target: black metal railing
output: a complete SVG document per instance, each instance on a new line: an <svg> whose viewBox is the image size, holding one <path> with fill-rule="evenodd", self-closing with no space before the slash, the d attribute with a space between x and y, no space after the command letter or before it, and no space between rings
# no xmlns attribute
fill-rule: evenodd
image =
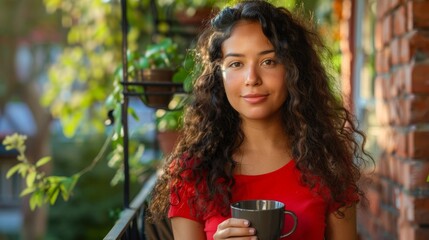
<svg viewBox="0 0 429 240"><path fill-rule="evenodd" d="M129 206L122 211L120 217L116 222L116 223L109 232L104 238L104 240L130 239L137 240L145 240L147 239L144 227L145 225L145 211L147 206L146 201L156 182L157 177L157 173L153 173L146 181L142 188L138 194L133 200Z"/></svg>
<svg viewBox="0 0 429 240"><path fill-rule="evenodd" d="M175 83L159 83L137 82L129 81L127 54L128 49L127 36L129 27L127 17L127 0L121 0L121 6L122 48L122 72L123 80L121 83L123 90L122 94L124 97L121 106L121 122L123 129L124 166L123 199L123 209L119 218L115 224L104 238L104 240L166 240L173 239L170 223L168 219L157 223L148 223L145 217L147 206L148 198L155 185L157 178L157 173L153 173L145 182L142 188L136 197L130 202L130 182L129 149L129 131L128 118L129 98L144 95L169 95L177 93L184 93L183 84ZM161 86L169 88L170 92L163 91L159 92L146 90L145 92L136 91L136 87L144 88L150 86ZM167 110L172 110L164 106L156 106L156 108L163 108ZM155 6L155 0L151 0L152 7Z"/></svg>

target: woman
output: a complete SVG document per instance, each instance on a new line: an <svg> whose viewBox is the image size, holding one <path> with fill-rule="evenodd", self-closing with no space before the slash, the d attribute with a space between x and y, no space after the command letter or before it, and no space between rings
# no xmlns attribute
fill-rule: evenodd
<svg viewBox="0 0 429 240"><path fill-rule="evenodd" d="M227 7L211 20L211 24L200 37L198 46L203 72L194 84L193 99L186 112L183 134L174 152L168 159L161 177L155 189L150 208L154 218L169 215L175 239L256 239L256 233L247 220L231 218L229 205L233 202L249 199L270 199L284 202L287 208L298 216L297 228L287 239L356 239L356 204L363 195L356 183L360 176L359 164L363 162L366 155L363 148L355 138L357 134L365 139L362 133L356 128L351 115L331 88L330 79L321 61L320 54L323 46L317 34L284 8L277 8L265 1L243 1L232 7ZM292 222L286 219L284 231L288 231Z"/></svg>

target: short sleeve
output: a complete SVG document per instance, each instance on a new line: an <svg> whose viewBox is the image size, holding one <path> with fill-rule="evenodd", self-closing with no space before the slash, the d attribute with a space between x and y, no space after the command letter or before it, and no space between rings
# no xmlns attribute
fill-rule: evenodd
<svg viewBox="0 0 429 240"><path fill-rule="evenodd" d="M181 217L189 219L200 222L203 222L202 219L195 217L196 210L195 206L190 205L188 200L197 194L196 193L193 177L192 179L191 174L191 170L186 170L181 173L181 179L171 183L170 192L170 207L168 213L168 218Z"/></svg>

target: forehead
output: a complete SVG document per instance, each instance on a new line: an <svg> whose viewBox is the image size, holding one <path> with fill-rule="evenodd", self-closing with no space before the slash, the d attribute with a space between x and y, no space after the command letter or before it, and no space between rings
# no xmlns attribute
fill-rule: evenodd
<svg viewBox="0 0 429 240"><path fill-rule="evenodd" d="M222 45L222 51L224 55L231 52L247 52L255 50L260 50L264 51L269 50L273 48L273 46L269 40L264 34L261 26L259 22L253 21L242 20L237 22L231 31L230 37L225 40Z"/></svg>

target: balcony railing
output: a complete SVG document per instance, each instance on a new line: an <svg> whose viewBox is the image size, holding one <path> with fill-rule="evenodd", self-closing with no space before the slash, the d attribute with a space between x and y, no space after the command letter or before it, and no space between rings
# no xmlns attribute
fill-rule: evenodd
<svg viewBox="0 0 429 240"><path fill-rule="evenodd" d="M124 209L116 223L104 238L104 240L163 240L172 239L172 235L170 226L168 220L160 223L154 224L149 223L145 220L145 216L148 198L157 180L157 173L154 173L148 178L140 191L130 204L129 208Z"/></svg>
<svg viewBox="0 0 429 240"><path fill-rule="evenodd" d="M129 144L128 121L128 113L129 97L138 96L142 94L134 92L129 89L130 85L146 86L148 84L133 83L129 82L128 75L128 69L127 54L128 50L127 37L127 32L129 28L127 17L127 0L121 0L121 8L122 18L121 22L122 28L122 68L123 80L121 83L124 88L123 93L124 99L121 104L121 118L123 129L124 166L124 208L119 218L116 223L104 238L104 240L115 240L119 239L124 240L168 240L173 239L170 223L168 219L155 224L149 223L145 217L147 206L147 200L157 180L157 174L156 172L149 177L136 197L129 203L130 184L129 157ZM171 87L175 93L184 91L181 84L169 83L169 87ZM155 0L151 0L151 5L154 6ZM160 93L156 93L152 92L152 94L165 94L164 92Z"/></svg>

